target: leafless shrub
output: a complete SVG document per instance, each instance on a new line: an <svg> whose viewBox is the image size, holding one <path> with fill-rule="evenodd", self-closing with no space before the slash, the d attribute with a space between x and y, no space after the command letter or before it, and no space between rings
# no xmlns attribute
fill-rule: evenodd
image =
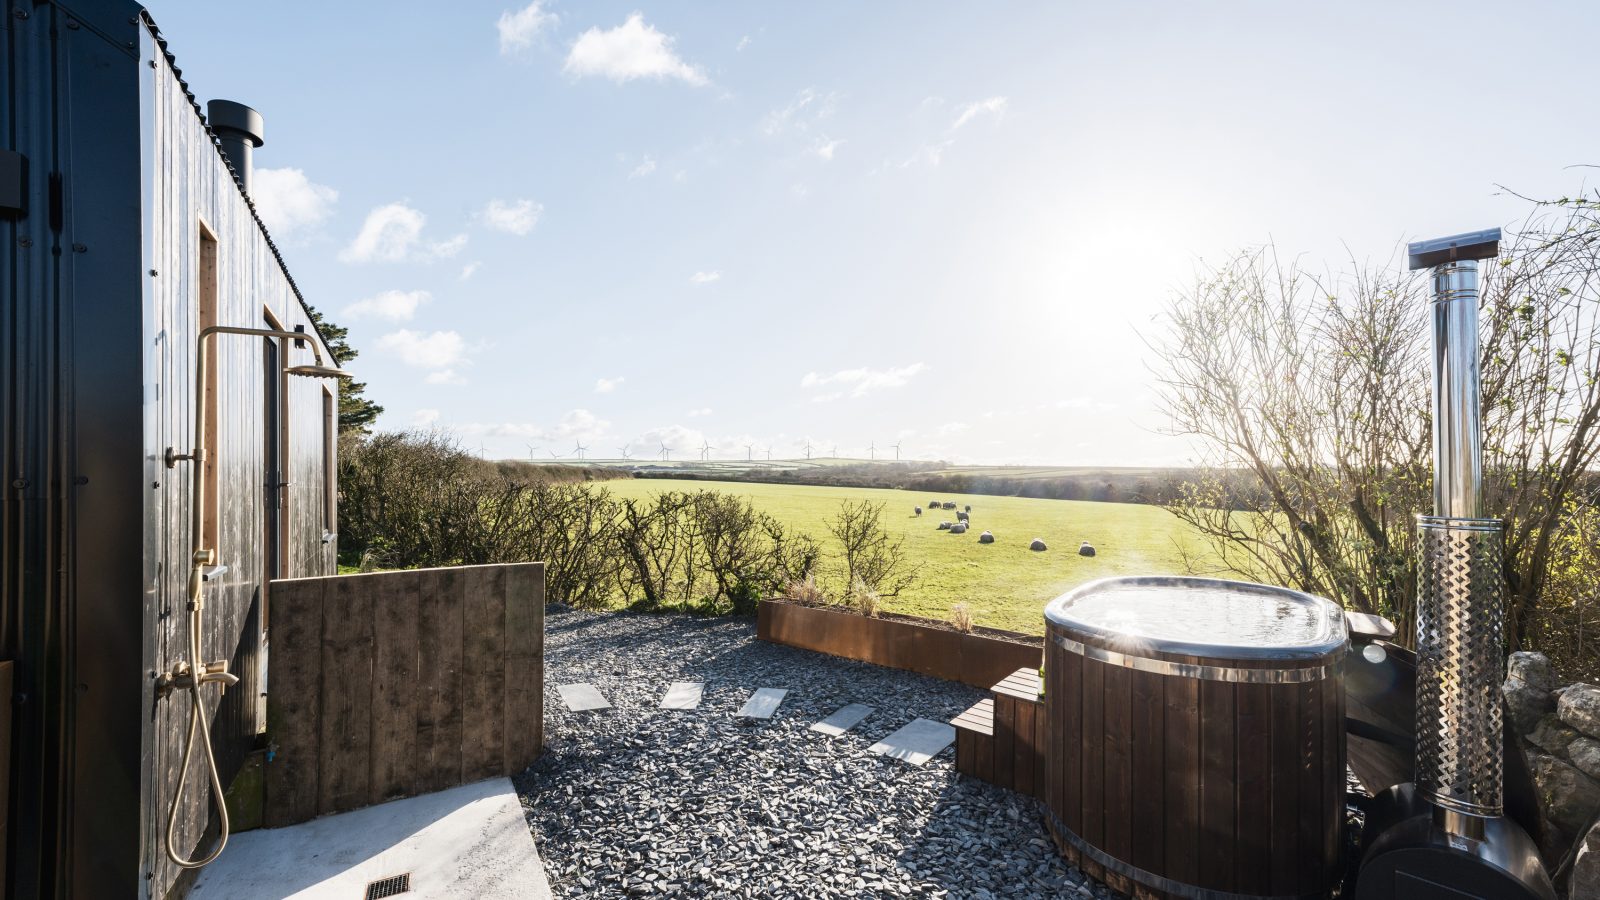
<svg viewBox="0 0 1600 900"><path fill-rule="evenodd" d="M846 588L842 593L852 591L858 582L875 595L893 597L914 583L918 570L909 563L902 538L891 538L882 520L884 504L867 501L843 501L836 517L827 524L828 529L840 545L841 579Z"/></svg>
<svg viewBox="0 0 1600 900"><path fill-rule="evenodd" d="M1200 276L1170 307L1168 331L1159 341L1163 398L1175 433L1192 437L1209 457L1210 468L1188 479L1168 508L1209 538L1214 552L1235 571L1332 597L1352 609L1394 617L1403 637L1413 634L1416 546L1414 515L1431 511L1431 436L1426 273L1407 273L1394 266L1361 266L1320 278L1269 249L1245 252ZM1552 584L1552 570L1574 508L1589 502L1583 489L1600 445L1600 212L1592 201L1544 206L1503 241L1500 260L1484 264L1481 321L1486 513L1506 520L1507 649L1550 646L1533 624L1553 621L1546 612L1573 602ZM1259 486L1240 491L1238 472L1248 472Z"/></svg>

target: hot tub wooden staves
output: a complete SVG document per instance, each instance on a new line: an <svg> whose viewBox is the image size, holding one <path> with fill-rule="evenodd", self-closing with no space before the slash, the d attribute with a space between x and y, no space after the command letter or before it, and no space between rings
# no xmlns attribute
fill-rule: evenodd
<svg viewBox="0 0 1600 900"><path fill-rule="evenodd" d="M1146 635L1133 637L1075 624L1069 614L1047 619L1045 713L1049 721L1045 751L1047 820L1064 854L1119 889L1142 897L1327 897L1340 871L1345 781L1343 659L1348 647L1341 615L1328 601L1298 595L1312 604L1317 634L1281 648L1186 647Z"/></svg>

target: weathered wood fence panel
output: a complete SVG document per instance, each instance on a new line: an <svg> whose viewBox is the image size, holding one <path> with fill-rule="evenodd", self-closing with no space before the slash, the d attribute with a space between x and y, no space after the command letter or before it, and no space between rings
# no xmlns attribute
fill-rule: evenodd
<svg viewBox="0 0 1600 900"><path fill-rule="evenodd" d="M542 750L544 583L542 562L390 572L275 581L272 585L274 612L269 652L268 723L271 752L267 769L265 823L273 827L525 769Z"/></svg>

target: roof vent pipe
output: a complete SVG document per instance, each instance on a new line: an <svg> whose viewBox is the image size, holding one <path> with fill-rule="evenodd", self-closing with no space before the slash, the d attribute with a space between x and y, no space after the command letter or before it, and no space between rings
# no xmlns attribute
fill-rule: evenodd
<svg viewBox="0 0 1600 900"><path fill-rule="evenodd" d="M252 185L252 150L264 144L264 119L258 111L243 104L228 100L214 99L207 102L207 116L210 125L220 141L223 153L233 167L245 192L250 193Z"/></svg>

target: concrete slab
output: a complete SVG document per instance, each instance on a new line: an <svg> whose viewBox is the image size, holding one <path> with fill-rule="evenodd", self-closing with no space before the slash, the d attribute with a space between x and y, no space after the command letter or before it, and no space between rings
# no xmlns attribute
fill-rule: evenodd
<svg viewBox="0 0 1600 900"><path fill-rule="evenodd" d="M565 685L558 685L557 689L564 702L571 711L577 712L611 708L611 704L599 691L594 685L586 683Z"/></svg>
<svg viewBox="0 0 1600 900"><path fill-rule="evenodd" d="M869 752L903 760L913 765L921 766L955 741L955 729L951 725L922 718L917 718L869 748Z"/></svg>
<svg viewBox="0 0 1600 900"><path fill-rule="evenodd" d="M669 687L665 696L661 702L660 707L666 709L681 709L692 710L698 707L702 698L704 686L704 682L674 682Z"/></svg>
<svg viewBox="0 0 1600 900"><path fill-rule="evenodd" d="M787 689L767 688L760 688L753 693L737 714L739 717L750 718L771 719L787 693Z"/></svg>
<svg viewBox="0 0 1600 900"><path fill-rule="evenodd" d="M812 725L810 729L832 736L837 736L847 732L874 711L874 707L861 704L850 704L836 711L825 719Z"/></svg>
<svg viewBox="0 0 1600 900"><path fill-rule="evenodd" d="M410 872L411 888L405 899L478 897L484 900L550 899L549 883L512 783L503 777L327 817L285 828L257 830L233 836L219 860L202 870L189 896L196 899L271 900L288 897L345 900L363 897L368 882Z"/></svg>

